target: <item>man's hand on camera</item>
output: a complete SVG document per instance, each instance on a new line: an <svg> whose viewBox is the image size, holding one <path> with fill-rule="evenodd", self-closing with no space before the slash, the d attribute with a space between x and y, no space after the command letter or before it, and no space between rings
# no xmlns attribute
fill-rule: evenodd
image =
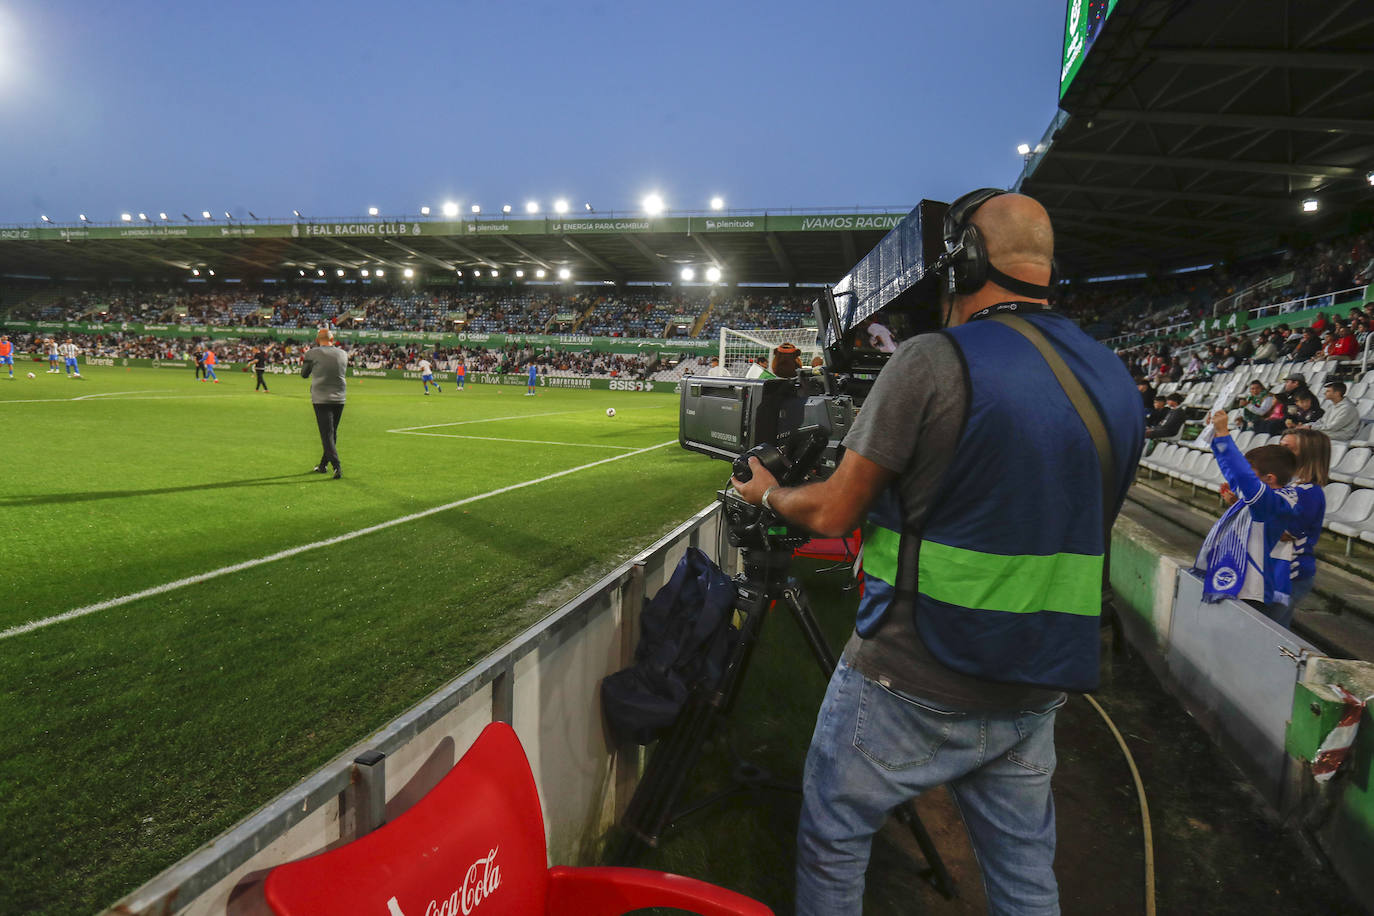
<svg viewBox="0 0 1374 916"><path fill-rule="evenodd" d="M777 486L777 480L761 463L757 458L751 457L748 463L754 475L746 482L742 482L732 476L730 483L744 500L755 505L761 504L763 494L769 487Z"/></svg>

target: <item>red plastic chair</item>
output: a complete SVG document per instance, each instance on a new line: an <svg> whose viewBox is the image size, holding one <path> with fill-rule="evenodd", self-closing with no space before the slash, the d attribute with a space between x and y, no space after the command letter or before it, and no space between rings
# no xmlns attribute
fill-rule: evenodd
<svg viewBox="0 0 1374 916"><path fill-rule="evenodd" d="M514 730L500 722L487 726L472 747L431 792L395 820L356 841L324 853L276 867L266 877L264 891L267 904L279 916L352 913L391 916L613 916L644 907L675 907L708 916L773 916L769 908L743 895L686 877L641 869L610 867L548 867L542 811L530 766Z"/></svg>

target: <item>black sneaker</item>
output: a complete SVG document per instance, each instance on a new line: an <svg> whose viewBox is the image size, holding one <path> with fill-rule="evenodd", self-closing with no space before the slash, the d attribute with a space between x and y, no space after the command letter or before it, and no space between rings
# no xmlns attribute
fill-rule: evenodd
<svg viewBox="0 0 1374 916"><path fill-rule="evenodd" d="M341 469L336 468L333 474L333 479L341 479L342 477Z"/></svg>
<svg viewBox="0 0 1374 916"><path fill-rule="evenodd" d="M312 469L313 472L321 474L327 473L328 469L326 465L322 464L314 467Z"/></svg>

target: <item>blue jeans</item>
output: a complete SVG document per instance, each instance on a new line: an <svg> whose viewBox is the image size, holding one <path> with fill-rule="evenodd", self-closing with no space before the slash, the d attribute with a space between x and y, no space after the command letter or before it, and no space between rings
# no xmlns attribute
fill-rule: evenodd
<svg viewBox="0 0 1374 916"><path fill-rule="evenodd" d="M1295 579L1291 582L1290 610L1290 623L1291 621L1291 613L1296 611L1301 601L1307 597L1313 589L1315 576L1305 578Z"/></svg>
<svg viewBox="0 0 1374 916"><path fill-rule="evenodd" d="M892 809L931 788L947 783L965 823L983 874L991 914L1059 914L1058 891L1053 869L1056 837L1051 781L1056 762L1053 734L1054 715L1064 698L1043 709L1014 712L960 712L883 687L841 662L832 677L818 717L806 763L798 843L796 910L798 916L860 914L872 839Z"/></svg>

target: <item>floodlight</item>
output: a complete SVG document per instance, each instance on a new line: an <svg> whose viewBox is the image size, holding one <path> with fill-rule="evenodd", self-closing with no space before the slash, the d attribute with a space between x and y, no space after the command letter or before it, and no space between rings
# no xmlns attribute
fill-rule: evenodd
<svg viewBox="0 0 1374 916"><path fill-rule="evenodd" d="M570 279L571 275L571 270L565 267L558 270L558 275L561 280L566 280Z"/></svg>
<svg viewBox="0 0 1374 916"><path fill-rule="evenodd" d="M1022 156L1026 156L1030 154L1031 148L1029 144L1025 143L1020 143L1016 149L1018 154Z"/></svg>
<svg viewBox="0 0 1374 916"><path fill-rule="evenodd" d="M224 215L226 220L232 221L233 217L229 211L224 211Z"/></svg>
<svg viewBox="0 0 1374 916"><path fill-rule="evenodd" d="M139 219L146 222L149 221L146 213L140 212L138 215Z"/></svg>
<svg viewBox="0 0 1374 916"><path fill-rule="evenodd" d="M691 266L682 268L680 274L682 281L691 281L695 279L695 271Z"/></svg>
<svg viewBox="0 0 1374 916"><path fill-rule="evenodd" d="M368 269L363 269L359 272L363 278L369 277L370 273Z"/></svg>
<svg viewBox="0 0 1374 916"><path fill-rule="evenodd" d="M450 201L444 203L442 209L443 215L447 217L457 217L459 210L457 203Z"/></svg>
<svg viewBox="0 0 1374 916"><path fill-rule="evenodd" d="M508 214L512 212L512 206L509 204L504 204L502 207L503 214Z"/></svg>
<svg viewBox="0 0 1374 916"><path fill-rule="evenodd" d="M340 278L345 277L345 270L341 268L336 270L336 276Z"/></svg>
<svg viewBox="0 0 1374 916"><path fill-rule="evenodd" d="M298 271L298 275L304 278L305 274L305 273L304 269L299 269Z"/></svg>
<svg viewBox="0 0 1374 916"><path fill-rule="evenodd" d="M524 278L524 273L523 269L517 269L515 272L515 276L518 278Z"/></svg>
<svg viewBox="0 0 1374 916"><path fill-rule="evenodd" d="M537 279L544 279L546 276L546 271L542 268L537 270L535 275Z"/></svg>
<svg viewBox="0 0 1374 916"><path fill-rule="evenodd" d="M126 212L121 214L121 221L128 222L132 221L132 215Z"/></svg>
<svg viewBox="0 0 1374 916"><path fill-rule="evenodd" d="M458 277L462 277L464 272L460 269L456 269L456 274Z"/></svg>
<svg viewBox="0 0 1374 916"><path fill-rule="evenodd" d="M41 215L41 217L40 217L43 222L47 223L51 222L50 218L46 215Z"/></svg>
<svg viewBox="0 0 1374 916"><path fill-rule="evenodd" d="M260 219L252 210L247 211L250 218L256 221Z"/></svg>
<svg viewBox="0 0 1374 916"><path fill-rule="evenodd" d="M201 275L199 269L192 269L192 274L197 277Z"/></svg>
<svg viewBox="0 0 1374 916"><path fill-rule="evenodd" d="M568 202L564 199L561 198L555 201L554 206L555 212L562 214L567 214L569 207Z"/></svg>
<svg viewBox="0 0 1374 916"><path fill-rule="evenodd" d="M589 213L594 212L594 209L590 203L586 202L584 205L584 209Z"/></svg>
<svg viewBox="0 0 1374 916"><path fill-rule="evenodd" d="M298 219L303 218L299 210L293 209L292 214Z"/></svg>
<svg viewBox="0 0 1374 916"><path fill-rule="evenodd" d="M80 221L85 222L89 222L87 215L82 212L79 216Z"/></svg>
<svg viewBox="0 0 1374 916"><path fill-rule="evenodd" d="M208 270L208 274L211 276L215 276L215 272L213 269L209 269L211 270Z"/></svg>
<svg viewBox="0 0 1374 916"><path fill-rule="evenodd" d="M499 271L495 270L493 270L489 273L491 277L495 278L499 277Z"/></svg>
<svg viewBox="0 0 1374 916"><path fill-rule="evenodd" d="M167 212L160 212L159 215L160 220L165 221L169 219Z"/></svg>
<svg viewBox="0 0 1374 916"><path fill-rule="evenodd" d="M317 269L317 275L321 277L325 276L325 269ZM339 271L339 274L342 275L343 271Z"/></svg>
<svg viewBox="0 0 1374 916"><path fill-rule="evenodd" d="M656 216L661 214L664 209L664 203L662 197L657 193L651 193L643 198L641 202L642 209L650 216Z"/></svg>
<svg viewBox="0 0 1374 916"><path fill-rule="evenodd" d="M1368 183L1372 186L1374 186L1374 170L1370 170L1366 175L1366 179Z"/></svg>
<svg viewBox="0 0 1374 916"><path fill-rule="evenodd" d="M403 274L406 279L413 278L414 272L412 268L408 267L404 269Z"/></svg>
<svg viewBox="0 0 1374 916"><path fill-rule="evenodd" d="M374 270L374 275L379 278L384 276L384 272L382 268L378 268Z"/></svg>
<svg viewBox="0 0 1374 916"><path fill-rule="evenodd" d="M722 210L724 207L724 199L718 195L711 198L710 203L710 208L713 210Z"/></svg>
<svg viewBox="0 0 1374 916"><path fill-rule="evenodd" d="M722 273L719 267L713 266L707 269L705 276L708 282L712 283L716 283L720 281Z"/></svg>
<svg viewBox="0 0 1374 916"><path fill-rule="evenodd" d="M539 206L536 201L531 200L525 203L525 212L529 214L535 214L538 212Z"/></svg>
<svg viewBox="0 0 1374 916"><path fill-rule="evenodd" d="M479 204L473 204L470 209L473 214L481 214L481 208Z"/></svg>
<svg viewBox="0 0 1374 916"><path fill-rule="evenodd" d="M203 210L201 215L204 219L208 220L212 218L210 212L207 210Z"/></svg>
<svg viewBox="0 0 1374 916"><path fill-rule="evenodd" d="M1313 212L1317 212L1319 208L1319 203L1317 199L1313 198L1309 198L1302 201L1302 211L1310 213Z"/></svg>
<svg viewBox="0 0 1374 916"><path fill-rule="evenodd" d="M369 207L368 212L369 216L376 217L379 213L378 207Z"/></svg>
<svg viewBox="0 0 1374 916"><path fill-rule="evenodd" d="M421 206L420 211L421 215L425 216L429 216L431 212L431 208L428 206Z"/></svg>

